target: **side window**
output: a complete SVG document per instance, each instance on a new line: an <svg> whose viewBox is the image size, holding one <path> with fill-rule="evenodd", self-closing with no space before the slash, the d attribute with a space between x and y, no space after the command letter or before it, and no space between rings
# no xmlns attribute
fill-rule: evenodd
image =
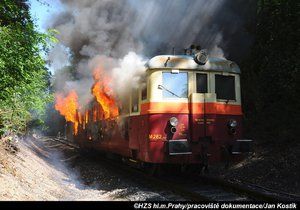
<svg viewBox="0 0 300 210"><path fill-rule="evenodd" d="M207 76L207 74L205 74L197 73L196 76L196 89L197 93L207 93L208 91Z"/></svg>
<svg viewBox="0 0 300 210"><path fill-rule="evenodd" d="M235 77L233 76L215 75L215 92L216 90L217 99L231 100L235 100L236 99L235 88Z"/></svg>
<svg viewBox="0 0 300 210"><path fill-rule="evenodd" d="M139 98L138 89L132 89L132 99L131 112L139 112Z"/></svg>
<svg viewBox="0 0 300 210"><path fill-rule="evenodd" d="M143 84L141 94L141 100L146 100L147 98L147 84Z"/></svg>
<svg viewBox="0 0 300 210"><path fill-rule="evenodd" d="M121 104L119 106L119 112L122 114L129 114L130 109L129 108L129 103L128 103L130 99L129 97L124 97L126 98L122 99Z"/></svg>

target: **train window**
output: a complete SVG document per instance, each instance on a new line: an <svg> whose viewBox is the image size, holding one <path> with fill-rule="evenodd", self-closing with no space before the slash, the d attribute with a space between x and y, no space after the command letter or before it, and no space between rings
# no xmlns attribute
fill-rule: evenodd
<svg viewBox="0 0 300 210"><path fill-rule="evenodd" d="M131 112L138 112L139 110L139 100L138 89L132 89L132 99Z"/></svg>
<svg viewBox="0 0 300 210"><path fill-rule="evenodd" d="M128 100L129 102L129 98L125 97L126 98L121 99L121 102L119 106L119 112L122 114L129 114L129 110L130 111Z"/></svg>
<svg viewBox="0 0 300 210"><path fill-rule="evenodd" d="M141 98L142 100L146 100L147 98L147 84L143 84L142 89Z"/></svg>
<svg viewBox="0 0 300 210"><path fill-rule="evenodd" d="M196 83L197 93L207 93L207 74L203 74L197 73L196 76Z"/></svg>
<svg viewBox="0 0 300 210"><path fill-rule="evenodd" d="M163 72L163 85L159 87L162 89L163 93L163 98L187 98L188 92L188 74L185 72L178 73L174 74L169 72Z"/></svg>
<svg viewBox="0 0 300 210"><path fill-rule="evenodd" d="M215 75L215 89L217 97L217 99L231 100L235 100L236 99L235 92L235 77L233 76Z"/></svg>

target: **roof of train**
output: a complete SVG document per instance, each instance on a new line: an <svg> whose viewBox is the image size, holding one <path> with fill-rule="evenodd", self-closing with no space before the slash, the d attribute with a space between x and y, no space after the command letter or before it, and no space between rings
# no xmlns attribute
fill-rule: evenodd
<svg viewBox="0 0 300 210"><path fill-rule="evenodd" d="M240 69L236 63L225 59L213 57L208 57L208 60L205 65L201 65L197 64L194 60L194 57L189 55L160 55L152 58L146 63L146 67L150 69L161 69L165 68L184 69L207 70L224 72L236 73L240 74Z"/></svg>

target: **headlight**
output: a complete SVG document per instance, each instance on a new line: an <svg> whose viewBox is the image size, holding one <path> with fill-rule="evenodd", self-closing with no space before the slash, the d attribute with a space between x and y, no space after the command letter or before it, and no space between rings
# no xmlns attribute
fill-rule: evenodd
<svg viewBox="0 0 300 210"><path fill-rule="evenodd" d="M235 120L231 120L228 122L228 126L232 128L235 128L237 125L237 121Z"/></svg>
<svg viewBox="0 0 300 210"><path fill-rule="evenodd" d="M169 121L172 126L175 127L178 125L178 119L176 117L172 117L172 119L171 117Z"/></svg>

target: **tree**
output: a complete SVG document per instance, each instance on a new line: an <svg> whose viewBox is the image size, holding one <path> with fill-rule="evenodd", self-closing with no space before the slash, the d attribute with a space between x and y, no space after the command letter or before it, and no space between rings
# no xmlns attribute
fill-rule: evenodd
<svg viewBox="0 0 300 210"><path fill-rule="evenodd" d="M250 56L242 65L243 72L242 76L244 107L249 130L258 139L269 140L273 142L291 141L296 139L299 135L299 131L298 127L300 118L299 110L299 86L300 82L299 61L299 2L292 0L259 0L257 7L257 20L255 34L255 43Z"/></svg>
<svg viewBox="0 0 300 210"><path fill-rule="evenodd" d="M48 89L50 76L47 70L45 61L43 58L42 53L47 51L49 47L49 41L53 40L53 31L47 34L43 34L36 31L34 24L30 16L27 0L12 1L10 0L2 0L0 3L0 91L0 136L6 133L24 133L28 122L32 120L40 120L43 113L45 104L52 98Z"/></svg>

